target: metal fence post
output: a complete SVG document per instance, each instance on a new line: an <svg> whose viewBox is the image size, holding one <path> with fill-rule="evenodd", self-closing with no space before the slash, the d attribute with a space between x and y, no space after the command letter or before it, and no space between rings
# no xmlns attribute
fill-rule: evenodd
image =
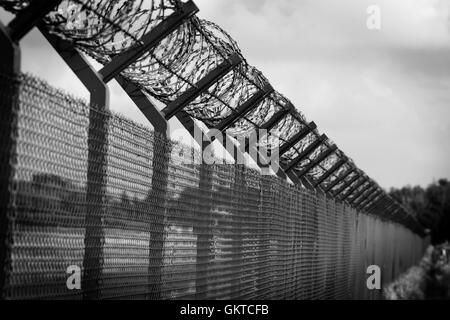
<svg viewBox="0 0 450 320"><path fill-rule="evenodd" d="M199 192L204 195L198 199L197 207L200 215L204 213L204 216L200 216L198 226L194 229L197 236L197 256L196 283L196 290L195 299L207 299L207 284L208 265L211 259L211 247L213 234L211 226L212 222L212 209L213 195L212 176L213 166L207 164L202 160L199 170L200 170ZM210 142L208 141L202 144L202 152Z"/></svg>
<svg viewBox="0 0 450 320"><path fill-rule="evenodd" d="M19 83L16 79L20 73L20 47L10 37L8 31L4 25L0 22L0 62L0 106L2 114L0 118L0 298L3 299L7 298L7 292L8 280L11 264L11 253L12 233L14 214L14 192L13 187L14 171L17 161L16 152L17 124L16 120L19 101Z"/></svg>
<svg viewBox="0 0 450 320"><path fill-rule="evenodd" d="M51 0L49 1L35 1L29 4L27 8L22 11L9 23L7 27L0 22L0 42L1 46L0 55L0 106L2 114L0 119L0 298L4 298L7 294L6 289L8 282L9 270L11 262L11 249L10 245L11 241L14 213L15 198L14 191L14 170L17 163L16 144L17 134L17 115L19 108L19 83L17 78L20 74L21 56L19 42L35 25L41 19L62 0Z"/></svg>
<svg viewBox="0 0 450 320"><path fill-rule="evenodd" d="M233 190L232 192L235 205L233 212L233 220L235 221L233 224L233 260L235 261L234 266L237 273L242 272L243 256L242 257L243 233L243 227L242 227L244 215L242 211L245 207L245 202L244 198L245 192L245 167L242 165L234 165L234 177ZM232 289L237 295L232 297L235 299L239 299L241 294L240 289L241 282L239 276L235 274L232 285Z"/></svg>
<svg viewBox="0 0 450 320"><path fill-rule="evenodd" d="M153 159L152 168L153 174L151 191L148 196L149 210L154 217L153 223L149 227L150 237L149 252L148 285L147 295L149 299L162 299L162 289L161 285L162 279L163 257L165 225L165 219L167 200L168 178L171 151L170 134L169 124L158 109L138 86L122 77L118 75L116 79L127 94L150 122L154 128L153 147Z"/></svg>
<svg viewBox="0 0 450 320"><path fill-rule="evenodd" d="M153 155L153 164L152 189L148 199L151 204L149 213L153 217L150 229L149 268L148 279L149 277L148 292L148 298L154 300L158 300L162 298L162 279L163 257L164 244L165 222L165 218L167 203L168 175L171 152L171 143L163 132L154 132Z"/></svg>
<svg viewBox="0 0 450 320"><path fill-rule="evenodd" d="M81 53L76 50L72 43L52 35L41 25L39 29L44 36L73 71L90 93L89 123L88 134L88 157L86 203L85 228L85 251L83 263L83 269L82 286L84 299L97 299L101 298L100 286L103 262L103 256L104 234L103 225L106 207L107 159L109 92L107 85L103 81L101 75L96 71Z"/></svg>

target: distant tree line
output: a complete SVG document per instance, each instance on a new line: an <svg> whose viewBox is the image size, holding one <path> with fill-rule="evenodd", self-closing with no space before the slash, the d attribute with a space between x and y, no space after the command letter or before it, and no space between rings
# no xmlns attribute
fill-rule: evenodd
<svg viewBox="0 0 450 320"><path fill-rule="evenodd" d="M399 189L391 188L390 195L406 207L416 214L417 219L423 226L431 231L431 240L433 244L439 244L450 240L450 182L446 179L441 179L431 184L426 188L419 186L406 186Z"/></svg>

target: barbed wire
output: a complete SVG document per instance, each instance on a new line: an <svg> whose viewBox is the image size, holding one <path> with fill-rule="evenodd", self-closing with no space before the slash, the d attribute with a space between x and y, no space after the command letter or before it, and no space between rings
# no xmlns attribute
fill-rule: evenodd
<svg viewBox="0 0 450 320"><path fill-rule="evenodd" d="M195 87L197 82L233 54L238 54L242 62L193 101L184 109L188 114L212 127L232 114L239 106L270 83L262 72L247 63L234 39L215 23L193 16L185 21L175 30L124 70L122 76L138 85L145 92L162 103L167 104L174 101L190 87ZM56 8L46 16L44 20L47 30L58 37L71 41L75 47L102 64L108 64L112 58L124 52L132 46L143 44L141 38L177 10L182 10L182 4L186 1L176 0L65 0ZM278 111L293 104L285 96L275 90L253 109L239 119L228 131L235 136L241 136L261 127L265 123ZM305 118L296 108L289 108L289 114L273 127L280 145L288 141L300 130L308 124ZM313 142L320 138L319 130L313 130L304 138L294 144L280 159L284 164L292 161ZM328 158L307 174L316 180L337 162L345 156L341 150ZM296 165L293 169L300 171L333 144L328 138L311 154ZM0 7L17 14L28 6L32 0L0 0ZM324 184L329 185L355 164L350 160L325 180ZM353 178L354 174L350 174L333 188L336 190ZM266 145L274 146L276 138L268 137Z"/></svg>

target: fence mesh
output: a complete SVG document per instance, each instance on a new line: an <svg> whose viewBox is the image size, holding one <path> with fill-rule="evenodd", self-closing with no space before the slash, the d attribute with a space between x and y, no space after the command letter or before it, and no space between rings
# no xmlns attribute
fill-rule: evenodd
<svg viewBox="0 0 450 320"><path fill-rule="evenodd" d="M2 172L12 172L8 185L6 224L5 277L3 296L8 299L38 298L105 299L312 299L380 298L380 291L371 291L366 288L367 266L375 264L381 267L383 282L388 282L420 258L425 244L424 240L401 225L359 212L336 201L289 184L276 177L261 175L256 171L240 165L222 164L202 165L197 151L159 136L154 132L123 117L90 105L65 93L30 75L21 75L17 80L1 76L0 94L4 109L12 102L14 113L12 143L5 142L0 148L8 150L11 158L8 165L2 162ZM80 290L67 288L70 266L80 267L82 279Z"/></svg>

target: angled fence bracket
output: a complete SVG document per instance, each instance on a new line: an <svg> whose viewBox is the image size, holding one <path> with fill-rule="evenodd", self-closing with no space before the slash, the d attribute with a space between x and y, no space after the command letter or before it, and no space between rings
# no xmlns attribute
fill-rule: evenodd
<svg viewBox="0 0 450 320"><path fill-rule="evenodd" d="M369 179L369 183L365 186L348 201L350 203L348 204L354 205L357 200L361 197L362 198L364 198L364 194L368 191L373 188L373 185Z"/></svg>
<svg viewBox="0 0 450 320"><path fill-rule="evenodd" d="M299 172L296 174L300 177L304 176L306 174L311 170L318 165L327 158L338 149L336 145L333 145L324 151L319 155L318 154L317 158L312 161L303 169Z"/></svg>
<svg viewBox="0 0 450 320"><path fill-rule="evenodd" d="M352 166L351 168L350 168L330 183L325 189L325 193L329 193L332 189L342 181L346 179L350 174L356 170L356 168Z"/></svg>
<svg viewBox="0 0 450 320"><path fill-rule="evenodd" d="M361 197L355 204L354 202L354 206L359 210L364 206L367 201L370 201L374 199L376 195L379 191L378 186L374 185L372 185L372 189L369 190L369 192L367 192L365 196Z"/></svg>
<svg viewBox="0 0 450 320"><path fill-rule="evenodd" d="M155 131L167 138L170 138L170 133L169 124L162 114L143 91L134 83L130 81L119 75L115 77L117 81L139 109L152 125Z"/></svg>
<svg viewBox="0 0 450 320"><path fill-rule="evenodd" d="M362 211L368 211L368 209L378 201L382 196L383 192L379 189L373 196L368 199L361 204L359 208Z"/></svg>
<svg viewBox="0 0 450 320"><path fill-rule="evenodd" d="M356 181L360 178L360 174L358 172L355 176L341 186L337 191L333 193L333 196L336 197L340 194Z"/></svg>
<svg viewBox="0 0 450 320"><path fill-rule="evenodd" d="M181 2L180 4L180 8L172 13L172 14L157 25L140 39L140 42L135 44L120 54L112 58L110 62L102 68L99 72L105 83L107 83L114 78L121 72L154 47L162 40L175 30L185 21L194 15L199 11L196 5L190 0L185 3Z"/></svg>
<svg viewBox="0 0 450 320"><path fill-rule="evenodd" d="M10 36L13 41L17 42L23 38L26 34L30 32L32 28L40 24L42 20L45 16L62 2L62 0L34 0L29 3L28 7L18 13L14 19L9 23L8 27Z"/></svg>
<svg viewBox="0 0 450 320"><path fill-rule="evenodd" d="M236 66L241 63L242 59L237 53L233 53L228 59L224 61L220 64L213 70L209 72L206 76L201 79L192 87L188 89L177 98L166 106L162 111L167 121L175 115L209 88L216 82L224 76Z"/></svg>
<svg viewBox="0 0 450 320"><path fill-rule="evenodd" d="M302 129L286 142L282 145L281 144L279 152L280 156L287 152L290 149L297 143L303 139L311 132L317 128L317 125L313 122L308 123L310 124L305 125Z"/></svg>
<svg viewBox="0 0 450 320"><path fill-rule="evenodd" d="M324 133L309 145L294 159L289 163L286 165L285 170L286 172L290 171L299 163L317 149L323 142L327 140L327 137Z"/></svg>
<svg viewBox="0 0 450 320"><path fill-rule="evenodd" d="M347 157L343 157L345 158L341 159L337 162L327 171L314 183L314 187L316 187L323 183L324 181L342 167L348 161Z"/></svg>
<svg viewBox="0 0 450 320"><path fill-rule="evenodd" d="M360 187L366 183L367 183L367 179L365 177L361 177L360 181L354 185L354 186L350 188L346 194L342 196L341 200L344 201L346 201L350 195L351 195Z"/></svg>
<svg viewBox="0 0 450 320"><path fill-rule="evenodd" d="M269 131L275 127L289 112L289 111L287 108L283 108L277 112L265 123L261 126L261 130L262 129Z"/></svg>
<svg viewBox="0 0 450 320"><path fill-rule="evenodd" d="M259 103L260 103L274 90L271 85L267 85L262 89L257 92L251 97L241 105L236 108L228 117L222 120L219 124L215 126L215 130L216 129L222 132L231 126L240 118L244 116L251 110L257 107Z"/></svg>
<svg viewBox="0 0 450 320"><path fill-rule="evenodd" d="M285 108L282 108L282 109L275 113L267 122L262 125L261 124L260 130L266 130L260 133L259 134L259 138L260 140L264 138L269 132L271 130L289 113L289 109ZM248 150L249 146L249 141L247 138L245 141L245 150Z"/></svg>

